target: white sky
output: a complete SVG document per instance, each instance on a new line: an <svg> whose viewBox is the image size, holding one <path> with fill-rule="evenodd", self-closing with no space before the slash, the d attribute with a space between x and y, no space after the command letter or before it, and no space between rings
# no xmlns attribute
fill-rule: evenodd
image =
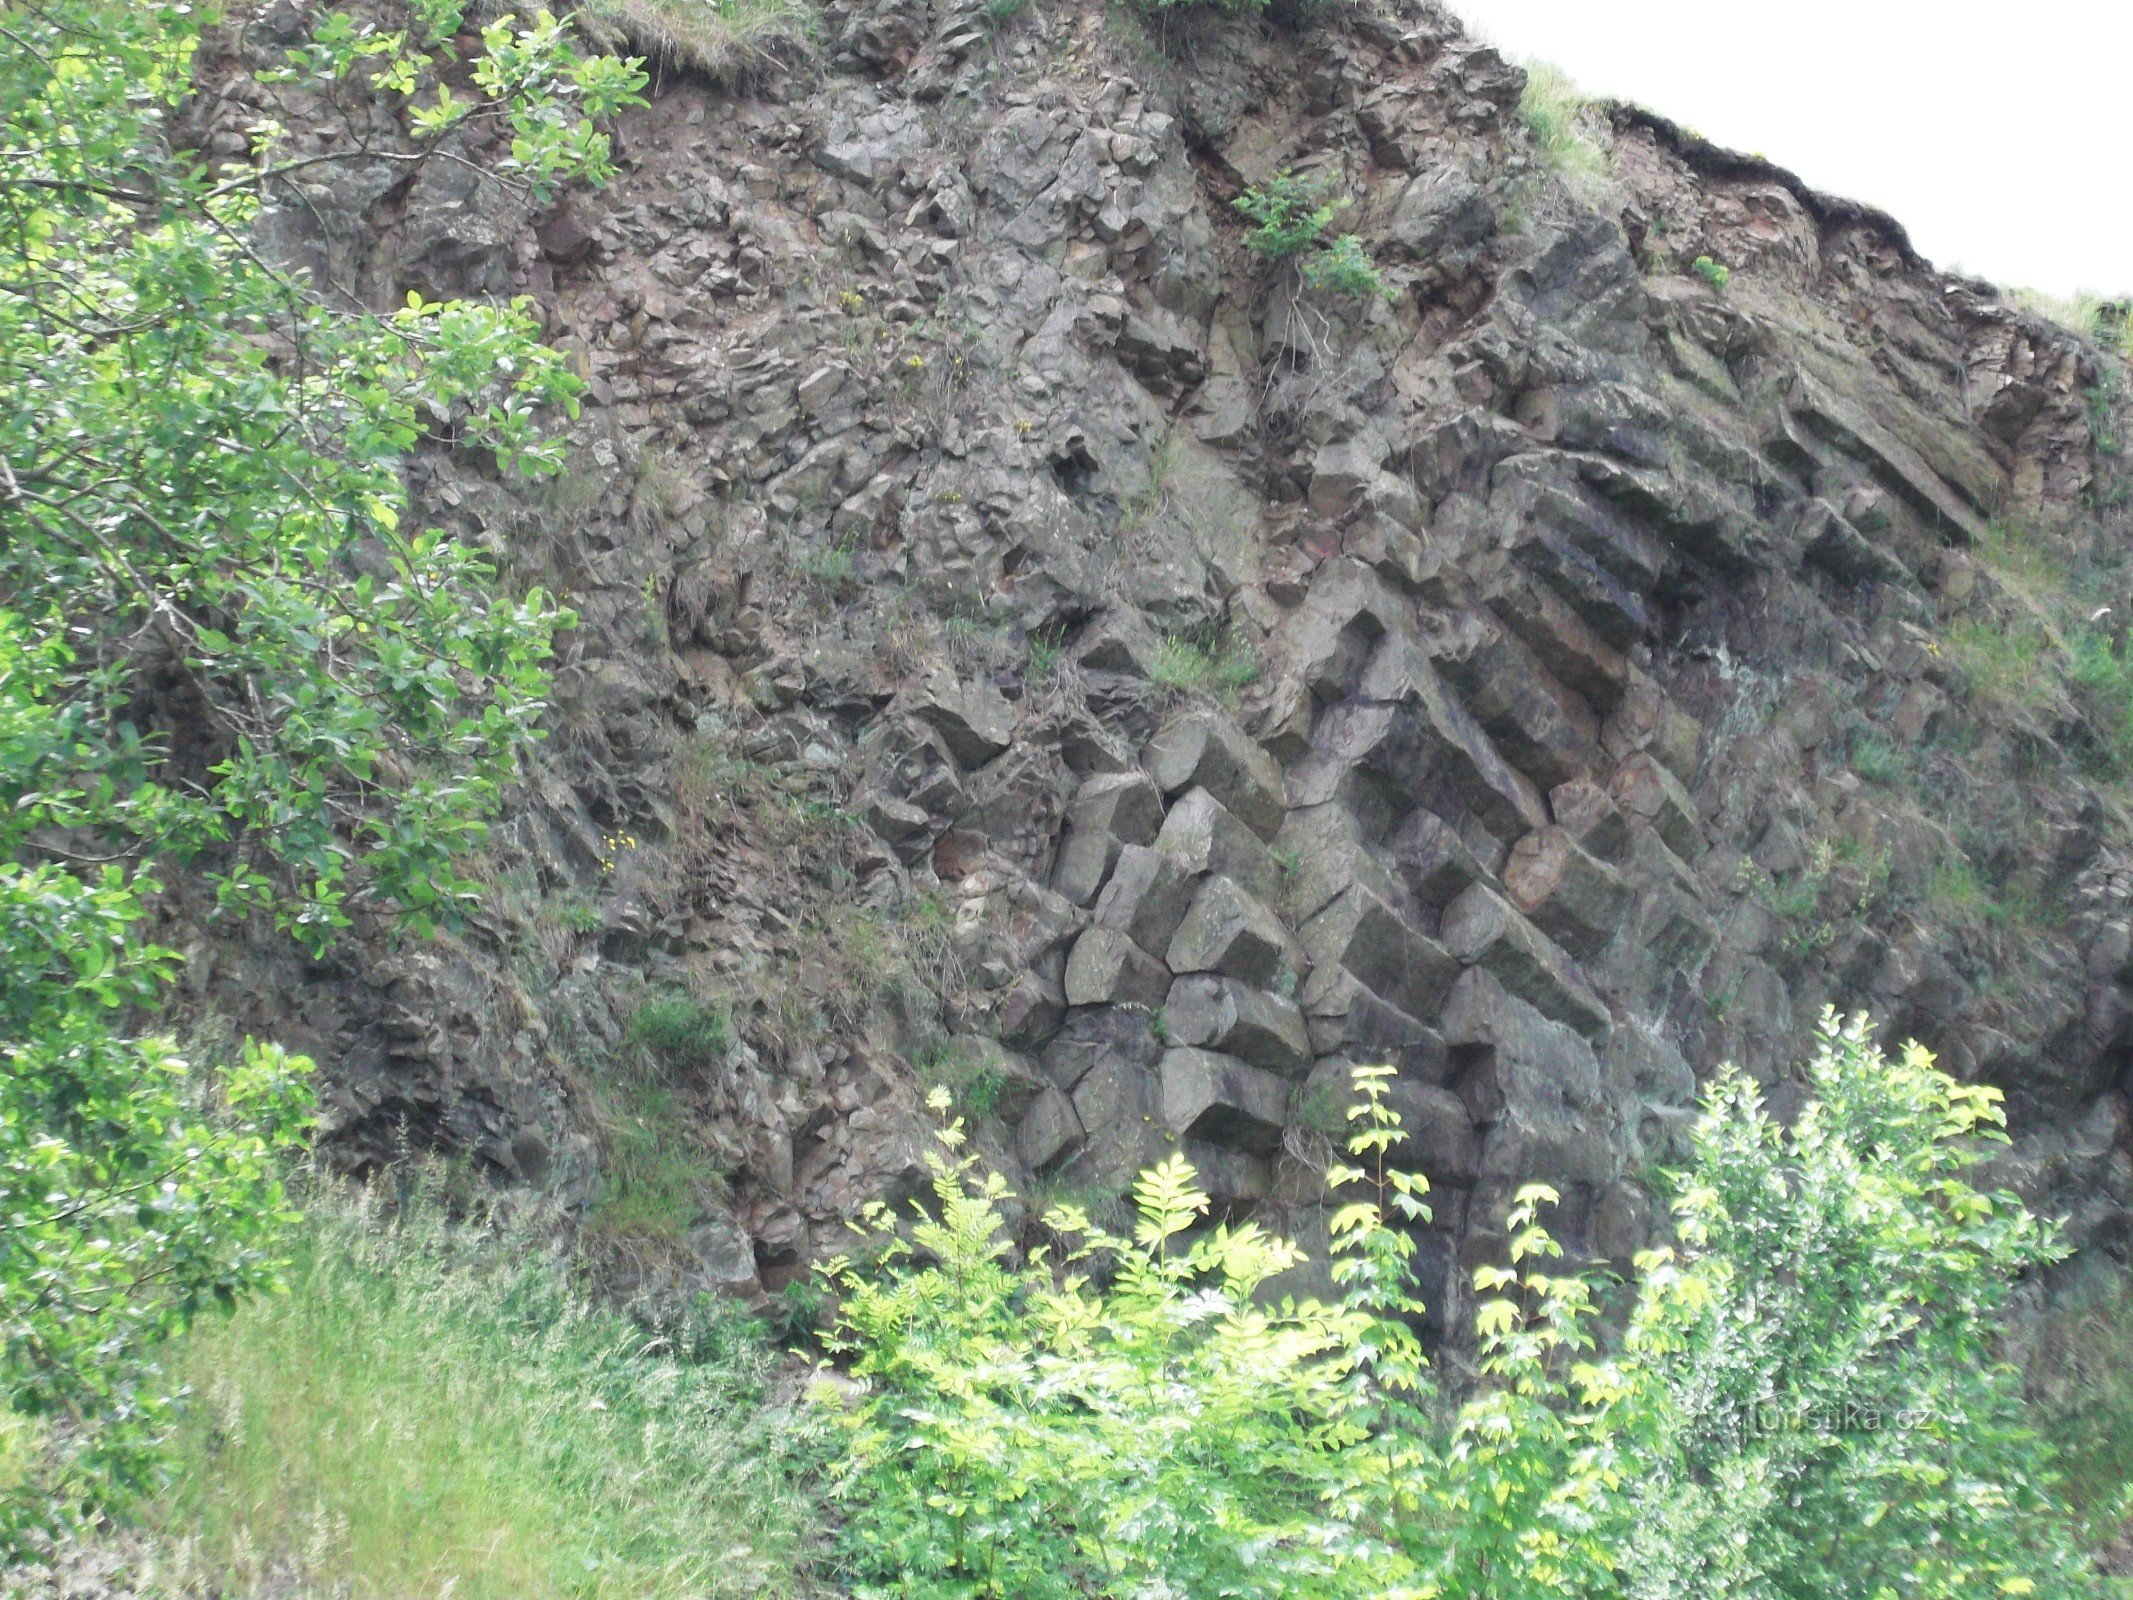
<svg viewBox="0 0 2133 1600"><path fill-rule="evenodd" d="M2133 288L2133 0L1649 0L1448 0L1474 30L1516 59L1549 60L1591 94L1637 101L1727 147L1761 153L1817 188L1876 205L1904 224L1918 250L1938 265L2052 293Z"/></svg>

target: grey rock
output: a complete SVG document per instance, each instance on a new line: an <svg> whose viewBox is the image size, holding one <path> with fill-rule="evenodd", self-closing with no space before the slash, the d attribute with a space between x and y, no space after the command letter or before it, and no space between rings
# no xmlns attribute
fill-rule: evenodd
<svg viewBox="0 0 2133 1600"><path fill-rule="evenodd" d="M1278 1149L1285 1120L1290 1086L1282 1078L1234 1058L1198 1048L1177 1048L1166 1052L1160 1065L1162 1114L1165 1122L1176 1135L1266 1156Z"/></svg>
<svg viewBox="0 0 2133 1600"><path fill-rule="evenodd" d="M1445 910L1443 928L1444 945L1464 966L1482 966L1511 994L1553 1019L1567 1024L1589 1039L1603 1036L1611 1023L1606 1005L1596 996L1573 960L1500 896L1478 883L1464 892Z"/></svg>
<svg viewBox="0 0 2133 1600"><path fill-rule="evenodd" d="M1674 854L1689 862L1701 856L1705 846L1694 803L1676 776L1649 753L1638 753L1622 763L1609 783L1610 795L1625 814L1649 824Z"/></svg>
<svg viewBox="0 0 2133 1600"><path fill-rule="evenodd" d="M1165 950L1190 906L1198 884L1174 855L1146 845L1128 845L1120 852L1117 863L1095 906L1095 925L1118 930L1149 951Z"/></svg>
<svg viewBox="0 0 2133 1600"><path fill-rule="evenodd" d="M1296 944L1277 918L1232 879L1218 874L1204 878L1166 953L1169 967L1175 973L1214 972L1263 989L1276 983L1284 973L1295 983L1300 966Z"/></svg>
<svg viewBox="0 0 2133 1600"><path fill-rule="evenodd" d="M1274 838L1284 815L1284 781L1279 767L1269 754L1220 713L1202 708L1183 712L1166 722L1151 742L1146 755L1149 772L1165 794L1172 795L1196 786L1205 789L1263 839Z"/></svg>
<svg viewBox="0 0 2133 1600"><path fill-rule="evenodd" d="M1325 970L1315 973L1303 999L1314 1056L1342 1056L1359 1061L1389 1063L1417 1081L1443 1082L1450 1070L1446 1046L1438 1031L1396 1007L1343 970L1333 969L1329 980Z"/></svg>
<svg viewBox="0 0 2133 1600"><path fill-rule="evenodd" d="M1084 1137L1083 1125L1070 1097L1056 1088L1048 1087L1030 1105L1017 1127L1014 1146L1017 1159L1032 1173L1045 1174L1080 1151Z"/></svg>
<svg viewBox="0 0 2133 1600"><path fill-rule="evenodd" d="M1459 963L1437 942L1410 926L1390 905L1362 885L1351 885L1306 924L1300 935L1321 984L1328 969L1342 969L1401 1010L1418 1017L1432 1014L1458 975Z"/></svg>
<svg viewBox="0 0 2133 1600"><path fill-rule="evenodd" d="M1206 974L1179 976L1171 985L1161 1011L1164 1035L1174 1044L1217 1051L1270 1071L1293 1075L1307 1068L1311 1052L1310 1036L1301 1011L1294 1002L1227 978Z"/></svg>
<svg viewBox="0 0 2133 1600"><path fill-rule="evenodd" d="M1151 1069L1163 1050L1151 1012L1130 1008L1084 1007L1067 1014L1041 1052L1040 1065L1055 1086L1070 1093L1093 1068L1106 1061L1121 1061Z"/></svg>
<svg viewBox="0 0 2133 1600"><path fill-rule="evenodd" d="M1550 791L1549 804L1555 819L1587 853L1607 863L1619 863L1629 851L1631 839L1628 823L1604 787L1588 780L1573 780Z"/></svg>
<svg viewBox="0 0 2133 1600"><path fill-rule="evenodd" d="M1170 976L1163 964L1122 933L1106 927L1091 926L1077 938L1067 962L1064 984L1069 1006L1096 1005L1154 1007L1160 1005L1168 991Z"/></svg>
<svg viewBox="0 0 2133 1600"><path fill-rule="evenodd" d="M1166 1157L1176 1147L1176 1138L1161 1118L1161 1077L1154 1068L1114 1057L1099 1062L1077 1083L1071 1099L1085 1134L1085 1147L1066 1167L1069 1175L1119 1195L1126 1192L1140 1173Z"/></svg>
<svg viewBox="0 0 2133 1600"><path fill-rule="evenodd" d="M1153 784L1139 772L1094 775L1083 783L1068 808L1065 834L1052 880L1056 889L1076 905L1088 905L1098 894L1123 849L1129 845L1148 846L1156 837L1162 821L1162 801Z"/></svg>
<svg viewBox="0 0 2133 1600"><path fill-rule="evenodd" d="M1256 899L1269 904L1280 898L1280 870L1260 837L1204 789L1193 789L1176 802L1165 819L1155 847L1172 856L1189 874L1218 873L1234 880Z"/></svg>
<svg viewBox="0 0 2133 1600"><path fill-rule="evenodd" d="M929 675L912 697L912 707L917 715L936 729L959 764L966 769L978 768L1006 751L1013 741L1015 722L1014 710L988 680L959 681L949 672L939 671Z"/></svg>
<svg viewBox="0 0 2133 1600"><path fill-rule="evenodd" d="M1283 915L1300 926L1351 884L1359 884L1386 901L1399 900L1404 892L1392 867L1364 842L1362 826L1352 810L1334 801L1291 811L1274 841L1274 854L1284 873Z"/></svg>
<svg viewBox="0 0 2133 1600"><path fill-rule="evenodd" d="M1386 851L1398 869L1405 888L1419 905L1440 910L1473 882L1494 884L1495 878L1450 825L1430 811L1418 808L1404 819L1386 840Z"/></svg>
<svg viewBox="0 0 2133 1600"><path fill-rule="evenodd" d="M1570 954L1581 959L1596 955L1622 928L1633 893L1614 870L1582 849L1564 827L1550 827L1525 836L1513 849L1502 878L1508 898L1533 924Z"/></svg>

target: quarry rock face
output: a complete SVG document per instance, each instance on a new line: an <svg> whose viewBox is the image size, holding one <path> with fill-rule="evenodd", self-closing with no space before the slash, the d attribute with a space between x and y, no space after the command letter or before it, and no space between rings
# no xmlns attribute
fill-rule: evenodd
<svg viewBox="0 0 2133 1600"><path fill-rule="evenodd" d="M551 736L491 843L495 907L452 938L408 949L367 934L317 969L236 947L200 954L199 993L321 1056L331 1148L363 1164L405 1140L469 1151L501 1179L584 1200L599 1162L591 1092L649 988L672 985L731 1006L735 1039L723 1059L673 1069L767 1287L790 1279L863 1201L916 1187L929 1134L918 1094L943 1039L980 1033L1027 1061L1026 1093L969 1100L979 1149L1015 1181L1118 1193L1147 1162L1184 1149L1218 1200L1310 1237L1328 1120L1353 1063L1387 1061L1435 1203L1429 1260L1485 1260L1519 1184L1550 1181L1572 1246L1621 1261L1665 1227L1646 1184L1676 1149L1700 1080L1734 1062L1785 1112L1822 1008L1859 1009L2006 1093L2014 1143L1993 1169L2099 1249L2120 1248L2133 1192L2124 1089L2133 1049L2133 948L2123 810L2078 755L2094 735L2066 705L2002 705L1966 677L1948 642L2022 610L1985 555L2017 527L2133 536L2093 415L2105 358L1977 282L1932 271L1893 223L1628 109L1612 112L1609 179L1581 190L1550 173L1518 116L1523 75L1423 0L1386 0L1303 19L1181 17L1154 40L1088 6L830 5L820 63L721 86L670 71L618 131L618 179L536 215L493 180L275 213L269 235L359 292L526 292L592 387L564 478L529 486L435 455L413 467L427 514L579 610L560 648ZM1387 293L1341 297L1250 251L1231 199L1287 169L1315 177L1381 269ZM736 1280L732 1229L709 1228L720 1283ZM235 66L198 115L243 103Z"/></svg>

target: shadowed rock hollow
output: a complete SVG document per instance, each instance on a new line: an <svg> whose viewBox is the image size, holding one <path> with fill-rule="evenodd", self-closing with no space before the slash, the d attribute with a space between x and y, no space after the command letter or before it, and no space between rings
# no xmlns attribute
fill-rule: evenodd
<svg viewBox="0 0 2133 1600"><path fill-rule="evenodd" d="M2047 627L2020 553L2042 539L2107 575L2127 541L2111 361L1978 282L1934 272L1891 221L1623 107L1589 120L1605 171L1559 176L1520 117L1524 76L1434 5L1377 0L1296 19L1181 17L1147 27L1101 5L1045 0L996 22L983 5L828 5L817 61L720 86L672 71L618 130L619 180L538 215L468 164L338 169L267 217L268 241L353 293L528 292L594 385L566 478L530 489L440 453L414 467L426 512L578 607L560 653L552 736L492 845L493 909L457 937L403 948L368 930L316 968L234 944L196 952L200 1002L321 1056L333 1150L363 1165L411 1138L583 1205L616 1132L601 1099L646 994L676 990L733 1013L731 1046L664 1070L726 1198L693 1217L681 1259L745 1293L791 1280L863 1200L912 1187L930 1140L919 1084L950 1082L1016 1186L1088 1197L1182 1146L1219 1199L1313 1238L1320 1163L1352 1062L1388 1060L1436 1210L1424 1244L1434 1311L1457 1316L1457 1262L1491 1254L1511 1190L1539 1178L1563 1191L1559 1230L1585 1253L1623 1261L1661 1226L1649 1193L1709 1072L1738 1061L1780 1105L1821 1007L1859 1008L2007 1093L2016 1142L1997 1168L2093 1248L2122 1249L2133 1180L2123 1087L2133 1036L2125 822L2104 727L2069 694L1989 681L1980 642ZM1233 198L1289 169L1318 178L1391 290L1343 298L1248 250ZM243 126L272 29L232 38L193 112L204 142Z"/></svg>

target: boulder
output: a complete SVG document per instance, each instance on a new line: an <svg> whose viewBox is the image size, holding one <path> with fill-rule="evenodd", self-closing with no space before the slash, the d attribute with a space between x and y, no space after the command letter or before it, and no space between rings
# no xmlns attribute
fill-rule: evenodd
<svg viewBox="0 0 2133 1600"><path fill-rule="evenodd" d="M1472 883L1495 884L1494 877L1449 823L1426 809L1418 808L1407 816L1387 838L1385 848L1400 874L1403 884L1419 905L1438 911Z"/></svg>
<svg viewBox="0 0 2133 1600"><path fill-rule="evenodd" d="M1274 853L1285 877L1281 911L1293 923L1301 925L1351 884L1360 884L1385 901L1400 899L1403 892L1393 869L1365 843L1361 824L1352 810L1336 802L1291 810L1274 842Z"/></svg>
<svg viewBox="0 0 2133 1600"><path fill-rule="evenodd" d="M1041 1052L1040 1064L1054 1086L1072 1093L1089 1071L1105 1061L1122 1061L1152 1069L1163 1048L1151 1011L1109 1007L1086 1007L1070 1012Z"/></svg>
<svg viewBox="0 0 2133 1600"><path fill-rule="evenodd" d="M1314 1056L1344 1056L1354 1060L1389 1063L1418 1081L1443 1082L1449 1069L1446 1048L1438 1032L1385 1000L1348 973L1335 968L1330 981L1322 971L1306 987L1304 1006Z"/></svg>
<svg viewBox="0 0 2133 1600"><path fill-rule="evenodd" d="M1283 820L1285 788L1281 770L1272 757L1224 715L1205 708L1195 708L1171 717L1156 734L1146 753L1149 774L1167 796L1195 787L1204 788L1263 839L1272 839Z"/></svg>
<svg viewBox="0 0 2133 1600"><path fill-rule="evenodd" d="M1095 906L1094 925L1121 931L1147 951L1165 950L1191 904L1197 883L1175 856L1147 845L1125 845Z"/></svg>
<svg viewBox="0 0 2133 1600"><path fill-rule="evenodd" d="M1270 1071L1294 1075L1306 1069L1311 1053L1310 1036L1301 1010L1291 1001L1216 974L1190 974L1173 980L1161 1012L1163 1035L1173 1044L1217 1051Z"/></svg>
<svg viewBox="0 0 2133 1600"><path fill-rule="evenodd" d="M1065 834L1054 873L1054 887L1074 904L1086 906L1094 900L1126 845L1149 846L1160 831L1163 813L1162 798L1146 776L1136 771L1094 775L1082 784L1067 809Z"/></svg>
<svg viewBox="0 0 2133 1600"><path fill-rule="evenodd" d="M1411 927L1382 899L1361 885L1351 885L1315 916L1301 931L1302 941L1321 986L1332 969L1344 970L1402 1011L1417 1017L1432 1014L1458 975L1459 965L1440 944Z"/></svg>
<svg viewBox="0 0 2133 1600"><path fill-rule="evenodd" d="M1620 931L1633 899L1630 889L1613 869L1584 851L1565 828L1553 826L1528 835L1514 847L1502 878L1508 898L1534 925L1572 955L1581 959L1595 955Z"/></svg>
<svg viewBox="0 0 2133 1600"><path fill-rule="evenodd" d="M1015 1157L1032 1173L1043 1174L1080 1151L1085 1131L1070 1096L1053 1087L1047 1087L1031 1104L1018 1125L1015 1136Z"/></svg>
<svg viewBox="0 0 2133 1600"><path fill-rule="evenodd" d="M1611 1023L1609 1013L1568 954L1548 939L1502 897L1478 883L1465 891L1445 910L1443 928L1444 945L1463 966L1480 966L1490 973L1509 993L1588 1038L1603 1037Z"/></svg>
<svg viewBox="0 0 2133 1600"><path fill-rule="evenodd" d="M1623 762L1610 781L1609 794L1626 815L1649 824L1674 854L1693 863L1706 847L1693 801L1675 775L1650 753L1637 753Z"/></svg>
<svg viewBox="0 0 2133 1600"><path fill-rule="evenodd" d="M1093 1185L1108 1193L1125 1194L1141 1172L1170 1155L1177 1140L1161 1119L1161 1078L1155 1068L1116 1057L1097 1062L1072 1093L1073 1108L1086 1135L1083 1148L1066 1167L1070 1178Z"/></svg>
<svg viewBox="0 0 2133 1600"><path fill-rule="evenodd" d="M1162 1116L1175 1135L1268 1156L1278 1149L1287 1116L1289 1085L1284 1079L1230 1056L1198 1048L1175 1048L1166 1052L1160 1065Z"/></svg>
<svg viewBox="0 0 2133 1600"><path fill-rule="evenodd" d="M1277 918L1231 878L1215 874L1204 880L1168 948L1167 961L1175 973L1214 972L1262 989L1274 985L1283 973L1294 983L1301 967L1295 943Z"/></svg>
<svg viewBox="0 0 2133 1600"><path fill-rule="evenodd" d="M1015 718L1013 708L987 679L960 680L944 669L928 675L912 696L912 711L937 731L958 763L965 769L979 768L1007 750L1014 739Z"/></svg>
<svg viewBox="0 0 2133 1600"><path fill-rule="evenodd" d="M1064 984L1068 1005L1138 1006L1152 1009L1161 1004L1169 988L1170 975L1163 964L1124 934L1108 927L1092 926L1078 936L1067 961Z"/></svg>
<svg viewBox="0 0 2133 1600"><path fill-rule="evenodd" d="M1589 780L1572 780L1550 791L1549 802L1556 824L1564 828L1581 847L1600 861L1618 864L1630 850L1631 837L1627 822L1606 789Z"/></svg>
<svg viewBox="0 0 2133 1600"><path fill-rule="evenodd" d="M1165 819L1155 847L1171 855L1192 877L1211 872L1230 878L1263 903L1272 903L1280 897L1281 874L1264 841L1205 789L1194 788L1175 803Z"/></svg>
<svg viewBox="0 0 2133 1600"><path fill-rule="evenodd" d="M1429 768L1444 771L1463 804L1505 841L1548 822L1545 806L1533 783L1510 765L1469 712L1452 694L1416 640L1393 636L1381 646L1363 677L1362 692L1372 700L1409 708L1415 713L1418 758Z"/></svg>

